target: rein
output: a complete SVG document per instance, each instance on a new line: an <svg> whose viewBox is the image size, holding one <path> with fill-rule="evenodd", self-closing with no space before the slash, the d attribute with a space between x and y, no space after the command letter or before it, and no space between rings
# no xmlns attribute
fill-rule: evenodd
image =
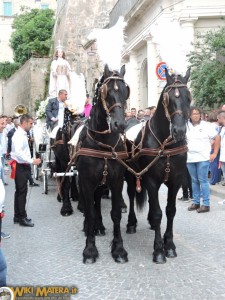
<svg viewBox="0 0 225 300"><path fill-rule="evenodd" d="M125 161L129 155L125 144L126 138L124 135L124 151L115 152L115 149L122 137L119 138L114 146L111 146L98 141L91 136L90 132L105 134L111 133L110 124L111 117L110 116L110 112L116 107L122 108L121 104L117 103L108 108L106 104L107 89L107 85L110 80L115 80L114 90L118 90L116 80L120 80L124 81L124 79L117 76L111 76L104 81L100 91L102 104L107 116L108 129L103 131L98 131L91 129L87 126L87 136L98 145L109 150L110 151L105 151L88 148L82 148L80 142L77 146L74 154L69 164L68 168L75 162L79 156L85 156L103 159L105 160L103 175L102 184L106 183L106 178L108 174L108 159L117 161L136 177L136 188L137 192L141 191L140 179L160 158L165 157L166 161L165 175L164 182L168 181L170 170L170 157L180 154L186 153L188 150L187 145L169 149L164 149L175 142L170 134L166 139L161 143L154 133L150 125L150 120L149 123L149 129L151 133L160 146L157 148L142 148L142 144L146 130L146 126L143 126L142 131L142 135L140 143L134 148L132 152L137 151L130 160ZM163 104L166 117L170 123L175 114L183 115L183 113L180 109L170 114L168 110L169 102L169 94L172 89L175 89L175 97L177 98L180 96L179 87L187 87L187 85L177 80L173 84L166 87L163 96ZM153 160L143 169L139 173L129 166L127 162L133 162L142 156L146 156L153 157Z"/></svg>
<svg viewBox="0 0 225 300"><path fill-rule="evenodd" d="M137 172L132 168L125 162L118 157L117 160L118 161L130 172L136 177L136 187L137 193L141 191L140 179L142 175L143 175L157 162L159 158L166 157L167 159L165 171L165 175L164 182L168 181L170 170L170 157L173 156L184 153L188 151L188 149L187 145L182 146L170 149L165 149L165 147L174 143L171 136L170 136L162 143L160 143L160 147L158 148L141 148L129 161L131 162L137 160L137 158L143 156L147 156L154 157L154 159L143 169L139 172Z"/></svg>

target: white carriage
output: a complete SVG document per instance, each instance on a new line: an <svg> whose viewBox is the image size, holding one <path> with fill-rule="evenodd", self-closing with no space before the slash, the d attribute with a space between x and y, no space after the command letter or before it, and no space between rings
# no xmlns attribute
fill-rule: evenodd
<svg viewBox="0 0 225 300"><path fill-rule="evenodd" d="M38 166L34 165L34 179L43 181L43 190L44 194L48 194L49 178L55 178L65 176L73 176L77 174L75 167L73 165L67 172L59 173L56 172L55 163L55 157L53 149L52 151L50 140L55 137L56 133L59 128L57 126L52 132L47 128L47 124L41 120L37 120L37 124L33 128L34 139L33 148L33 154L34 158L41 158L42 163Z"/></svg>
<svg viewBox="0 0 225 300"><path fill-rule="evenodd" d="M42 180L43 182L43 190L46 195L48 192L48 178L53 176L55 159L54 154L50 146L50 133L45 122L45 120L42 120L38 119L37 122L33 128L34 141L33 146L33 154L34 158L41 158L42 163L38 166L34 165L34 178L37 180Z"/></svg>
<svg viewBox="0 0 225 300"><path fill-rule="evenodd" d="M56 134L58 128L54 128L52 132L48 129L44 119L38 119L36 124L33 129L34 141L34 158L39 157L41 158L42 162L41 166L34 166L34 175L35 179L43 179L43 185L44 193L47 194L48 192L48 177L70 176L74 176L76 172L75 168L71 168L68 172L64 173L55 173L55 156L53 151L50 145L50 139L55 138ZM79 74L79 75L72 71L70 74L71 89L70 90L70 99L66 100L66 104L69 110L74 113L79 114L83 112L85 103L86 95L85 79L83 73ZM45 99L47 100L41 102L41 111L43 116L43 110L45 113L45 108L48 102L49 98Z"/></svg>

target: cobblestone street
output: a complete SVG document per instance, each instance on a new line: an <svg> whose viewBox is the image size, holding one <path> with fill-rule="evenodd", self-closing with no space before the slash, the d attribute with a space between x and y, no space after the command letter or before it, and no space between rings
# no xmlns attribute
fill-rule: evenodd
<svg viewBox="0 0 225 300"><path fill-rule="evenodd" d="M138 224L137 233L133 235L126 235L127 214L123 214L121 227L125 248L128 252L129 263L123 264L115 263L111 256L110 247L112 236L112 222L110 216L110 200L102 200L104 226L107 228L106 236L96 238L96 243L100 256L96 263L91 265L82 263L82 252L85 245L85 238L82 231L83 217L76 207L77 203L73 201L74 213L71 217L62 217L59 212L62 205L56 200L57 190L54 183L50 186L48 195L42 194L42 186L29 188L28 193L28 215L35 223L35 228L26 228L13 223L13 204L14 182L7 178L8 185L6 189L5 217L3 221L3 231L11 234L11 238L3 241L3 249L7 260L8 268L7 282L9 286L18 286L22 285L33 286L46 286L50 285L75 286L79 289L78 294L73 299L129 300L138 299L144 300L155 299L202 299L225 299L225 240L224 236L225 220L225 208L218 205L219 197L211 196L211 213L201 214L187 211L188 204L177 200L177 212L174 224L174 239L177 249L178 257L174 259L167 259L167 264L157 265L152 262L153 243L154 233L149 228L147 221L147 205L143 212L138 214ZM160 191L161 204L164 212L166 200L166 189L163 185ZM162 225L162 233L164 233L166 222L166 218L164 213ZM127 203L127 197L124 188L124 196Z"/></svg>

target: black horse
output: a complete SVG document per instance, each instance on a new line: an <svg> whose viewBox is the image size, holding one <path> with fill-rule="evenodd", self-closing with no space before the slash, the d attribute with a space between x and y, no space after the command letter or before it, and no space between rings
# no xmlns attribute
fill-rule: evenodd
<svg viewBox="0 0 225 300"><path fill-rule="evenodd" d="M126 101L129 96L129 88L123 79L125 72L125 65L121 68L120 72L110 71L106 64L103 75L97 86L90 118L86 126L81 133L80 140L76 154L76 164L78 172L79 192L84 204L84 211L86 223L86 246L83 252L83 262L95 262L98 255L98 251L95 242L95 232L96 224L102 223L101 217L100 204L96 211L95 203L100 203L102 192L98 187L105 183L111 191L112 206L111 217L114 224L114 237L112 243L111 250L112 256L116 262L128 262L127 253L123 246L123 242L120 228L121 214L120 203L123 185L123 178L125 169L121 164L117 162L117 157L124 158L127 154L125 146L125 142L121 139L121 133L124 133L125 125L125 111Z"/></svg>
<svg viewBox="0 0 225 300"><path fill-rule="evenodd" d="M53 140L51 140L51 146L53 151L55 155L55 162L54 164L55 172L60 173L65 173L68 169L68 164L71 158L70 151L71 151L70 147L71 147L68 143L71 138L71 129L72 125L71 114L67 109L65 109L64 118L64 126L57 131L56 138ZM57 182L58 192L57 199L60 203L62 200L62 207L60 212L62 216L68 216L73 213L73 209L71 204L70 197L74 201L78 201L79 195L76 183L76 176L70 177L66 176L62 176Z"/></svg>
<svg viewBox="0 0 225 300"><path fill-rule="evenodd" d="M138 175L137 178L142 178L143 189L147 189L149 200L149 207L148 220L151 226L155 231L153 261L157 263L162 263L166 262L166 257L177 257L176 248L173 239L173 221L176 211L176 199L177 193L181 185L182 177L185 171L187 154L186 137L186 124L188 119L191 99L190 91L186 88L190 73L189 69L184 77L180 76L170 76L166 70L166 77L167 83L161 94L155 114L146 124L144 131L140 132L135 143L139 149L136 155L133 159L134 163L137 167L136 171ZM134 210L135 187L132 175L128 172L126 176L128 183L128 195L130 199L130 208L127 227L127 233L132 233L136 232L137 221ZM168 191L166 211L167 219L167 227L164 236L162 240L160 227L162 216L162 211L159 204L158 193L160 187L163 182L168 187ZM142 208L147 198L142 191L142 195L137 195L136 199L138 208Z"/></svg>

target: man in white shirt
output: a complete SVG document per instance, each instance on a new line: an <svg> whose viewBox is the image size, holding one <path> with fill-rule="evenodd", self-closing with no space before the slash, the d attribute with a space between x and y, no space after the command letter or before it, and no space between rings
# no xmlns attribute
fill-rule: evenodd
<svg viewBox="0 0 225 300"><path fill-rule="evenodd" d="M33 125L33 121L32 117L27 114L25 114L20 117L20 125L14 134L12 138L12 149L11 153L12 161L11 160L12 171L11 178L14 177L16 189L15 193L14 202L14 223L18 223L23 226L33 227L35 225L30 221L32 220L27 218L26 207L27 186L28 180L28 175L30 171L30 164L39 165L41 162L40 158L36 159L31 158L30 148L29 148L27 132L30 130Z"/></svg>

